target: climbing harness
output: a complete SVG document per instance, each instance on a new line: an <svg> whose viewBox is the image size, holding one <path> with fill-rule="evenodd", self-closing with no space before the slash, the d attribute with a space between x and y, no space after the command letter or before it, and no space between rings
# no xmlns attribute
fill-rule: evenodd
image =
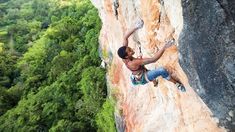
<svg viewBox="0 0 235 132"><path fill-rule="evenodd" d="M131 78L130 76L133 85L140 85L138 84L143 85L149 82L150 82L147 77L147 69L145 69L145 70L140 73L141 74L133 75L132 73Z"/></svg>

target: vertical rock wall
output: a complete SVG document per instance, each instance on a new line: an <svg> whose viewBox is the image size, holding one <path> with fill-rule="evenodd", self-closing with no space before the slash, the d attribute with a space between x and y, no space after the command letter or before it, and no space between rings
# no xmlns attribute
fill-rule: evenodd
<svg viewBox="0 0 235 132"><path fill-rule="evenodd" d="M196 54L192 56L188 46L201 42L195 40L190 44L187 43L192 41L195 34L192 30L204 30L205 27L195 27L194 23L187 24L188 21L197 20L186 13L193 13L195 9L187 8L192 6L189 1L173 0L91 0L99 11L103 24L100 36L100 44L103 61L107 64L109 92L117 101L116 111L115 115L122 117L124 124L124 129L129 132L138 131L154 132L159 131L170 132L174 131L179 132L198 131L203 132L212 131L214 132L225 131L224 127L219 127L217 123L219 122L218 118L215 118L209 107L211 104L205 104L195 91L199 90L199 95L203 95L200 93L205 93L202 100L208 93L205 89L205 85L201 83L202 78L206 83L206 78L208 74L203 78L200 77L204 75L198 76L199 65L189 62L194 60ZM165 41L172 38L176 39L177 45L167 50L161 58L155 63L147 66L150 70L159 67L166 67L169 71L177 76L186 86L187 92L185 93L178 91L174 84L159 77L159 86L154 88L152 83L141 86L133 86L130 81L130 76L131 72L127 69L117 54L117 50L122 44L123 36L126 31L132 27L138 18L142 18L145 24L143 28L139 30L129 38L129 45L136 50L138 56L138 42L141 43L142 50L144 57L151 57L158 49L163 47ZM179 64L179 59L181 60L184 70L184 72ZM115 9L114 2L118 2L119 7ZM189 28L189 26L194 26L194 28ZM193 88L190 88L189 82ZM189 80L185 73L189 76ZM231 65L226 66L231 68ZM197 47L190 47L192 49ZM225 74L223 76L230 76ZM206 97L209 99L212 97Z"/></svg>
<svg viewBox="0 0 235 132"><path fill-rule="evenodd" d="M233 115L235 111L235 22L235 0L212 0L208 1L198 0L190 1L186 0L182 0L184 27L180 35L179 43L180 43L179 47L181 55L180 61L189 78L189 82L193 88L197 89L198 93L203 100L212 111L214 115L220 119L220 125L226 126L229 130L235 131L235 119Z"/></svg>

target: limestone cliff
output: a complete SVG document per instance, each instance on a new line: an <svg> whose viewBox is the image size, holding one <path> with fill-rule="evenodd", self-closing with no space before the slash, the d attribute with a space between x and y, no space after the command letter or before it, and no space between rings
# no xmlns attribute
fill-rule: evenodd
<svg viewBox="0 0 235 132"><path fill-rule="evenodd" d="M102 52L102 58L107 65L107 79L109 86L109 93L117 99L117 109L115 115L117 118L122 116L123 125L117 124L119 131L123 131L154 132L158 131L167 132L194 132L204 132L211 131L216 132L230 130L234 130L234 109L235 95L234 84L235 80L234 47L235 40L234 33L234 2L230 1L211 0L207 2L200 0L134 0L91 0L99 11L103 24L100 36L100 45ZM138 18L142 18L145 26L129 38L129 45L136 50L138 56L138 45L140 43L144 57L150 57L159 50L158 49L163 47L165 41L169 39L174 38L177 44L166 51L159 61L146 67L153 69L157 67L166 67L171 73L176 75L185 85L187 92L184 93L177 90L174 84L159 77L159 86L154 88L152 83L141 86L133 86L130 81L130 76L131 72L127 69L117 54L117 50L122 44L123 35L134 23Z"/></svg>

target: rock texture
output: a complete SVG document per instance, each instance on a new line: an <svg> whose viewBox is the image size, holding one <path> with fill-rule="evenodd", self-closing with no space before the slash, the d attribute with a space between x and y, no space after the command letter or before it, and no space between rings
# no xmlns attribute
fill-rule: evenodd
<svg viewBox="0 0 235 132"><path fill-rule="evenodd" d="M234 2L230 1L216 1L212 0L207 2L201 0L197 1L179 0L91 0L99 11L103 24L100 36L100 42L101 56L107 67L107 80L109 88L109 92L117 101L117 109L115 115L117 122L123 122L123 124L118 124L119 131L136 132L154 132L158 131L167 132L199 132L217 132L229 130L233 130L232 126L234 118L234 58L234 25L234 6L229 6ZM159 77L159 84L157 88L151 83L141 86L133 86L130 81L130 76L131 72L127 69L117 54L117 49L121 46L124 33L133 26L135 22L138 18L142 18L145 24L143 28L139 30L129 38L129 45L136 50L136 57L138 54L138 43L141 43L142 50L144 57L151 57L159 48L163 47L165 41L174 37L178 45L167 50L161 58L156 63L146 66L150 69L158 67L166 67L169 71L180 79L186 87L187 91L186 93L179 92L174 84Z"/></svg>
<svg viewBox="0 0 235 132"><path fill-rule="evenodd" d="M208 1L198 0L192 1L184 0L182 1L183 13L184 27L180 35L179 43L180 43L179 47L181 55L180 61L183 68L186 72L189 78L189 82L193 88L198 89L198 93L203 100L212 111L214 115L220 119L220 125L226 126L229 130L235 131L235 118L229 115L230 111L235 111L235 22L235 0L212 0Z"/></svg>

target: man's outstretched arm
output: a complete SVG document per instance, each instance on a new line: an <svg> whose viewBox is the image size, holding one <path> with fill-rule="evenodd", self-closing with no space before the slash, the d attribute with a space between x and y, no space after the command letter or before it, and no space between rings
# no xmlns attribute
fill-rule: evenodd
<svg viewBox="0 0 235 132"><path fill-rule="evenodd" d="M140 59L136 61L137 65L144 65L156 62L159 58L160 60L161 55L162 56L166 49L172 46L174 42L170 42L172 43L166 43L163 48L162 48L151 58L146 58Z"/></svg>
<svg viewBox="0 0 235 132"><path fill-rule="evenodd" d="M140 20L136 22L135 27L129 30L124 36L123 42L123 46L128 46L128 38L137 30L143 27L144 23L143 20Z"/></svg>
<svg viewBox="0 0 235 132"><path fill-rule="evenodd" d="M123 41L123 46L128 46L128 38L137 30L139 29L136 27L134 27L134 28L128 31L125 35Z"/></svg>
<svg viewBox="0 0 235 132"><path fill-rule="evenodd" d="M144 65L156 62L159 58L160 60L161 55L162 56L166 49L164 46L163 48L158 51L152 58L143 58L141 64L142 65Z"/></svg>

